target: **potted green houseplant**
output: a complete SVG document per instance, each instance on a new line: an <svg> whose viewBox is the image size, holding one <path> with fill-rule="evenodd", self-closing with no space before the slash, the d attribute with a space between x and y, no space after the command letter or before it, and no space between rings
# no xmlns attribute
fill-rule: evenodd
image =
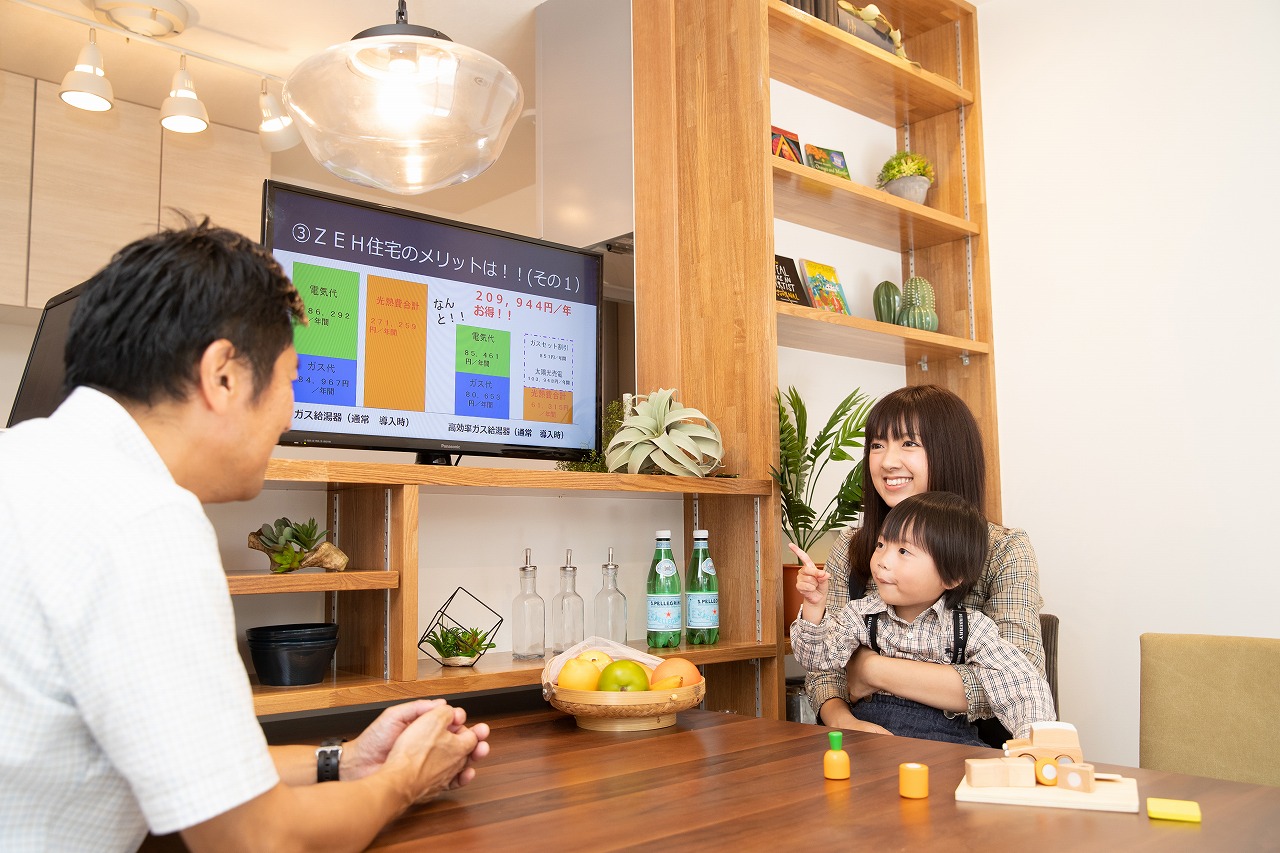
<svg viewBox="0 0 1280 853"><path fill-rule="evenodd" d="M623 404L624 417L618 430L606 448L606 467L611 472L670 474L680 476L706 477L721 465L724 452L722 439L718 427L698 409L684 406L674 398L675 390L660 389L652 394L639 396L624 395Z"/></svg>
<svg viewBox="0 0 1280 853"><path fill-rule="evenodd" d="M438 624L423 637L422 641L436 650L443 666L471 666L482 653L496 646L489 639L491 632L475 628Z"/></svg>
<svg viewBox="0 0 1280 853"><path fill-rule="evenodd" d="M908 151L901 151L896 153L885 162L877 178L877 187L903 199L923 204L928 190L935 180L934 168L930 161L922 155Z"/></svg>
<svg viewBox="0 0 1280 853"><path fill-rule="evenodd" d="M790 387L785 394L777 394L779 426L779 465L770 471L780 488L783 531L787 538L807 552L829 531L848 525L862 508L862 460L854 451L862 449L867 416L875 400L856 388L836 406L821 429L809 440L807 407L796 388ZM821 505L817 493L819 476L830 462L854 462L833 496ZM794 588L798 564L783 565L784 613L788 619L799 611L800 599Z"/></svg>

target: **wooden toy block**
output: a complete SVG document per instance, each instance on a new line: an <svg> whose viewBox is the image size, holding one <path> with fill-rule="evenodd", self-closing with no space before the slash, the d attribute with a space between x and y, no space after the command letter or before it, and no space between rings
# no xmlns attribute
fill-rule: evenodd
<svg viewBox="0 0 1280 853"><path fill-rule="evenodd" d="M1083 762L1083 754L1079 744L1078 734L1073 724L1060 722L1040 722L1030 725L1030 738L1011 739L1005 742L1004 747L1006 757L1028 757L1034 760L1044 758L1057 761L1065 757L1077 763Z"/></svg>
<svg viewBox="0 0 1280 853"><path fill-rule="evenodd" d="M1093 765L1085 763L1059 764L1058 771L1058 786L1066 789L1090 793L1095 790L1095 777Z"/></svg>
<svg viewBox="0 0 1280 853"><path fill-rule="evenodd" d="M1059 766L1056 760L1048 757L1035 758L1034 771L1037 783L1048 786L1054 786L1058 785Z"/></svg>
<svg viewBox="0 0 1280 853"><path fill-rule="evenodd" d="M967 759L965 763L965 779L971 787L1033 787L1036 783L1033 763L1024 759L993 758L991 759Z"/></svg>
<svg viewBox="0 0 1280 853"><path fill-rule="evenodd" d="M1152 819L1183 821L1197 823L1201 823L1201 812L1198 802L1192 801L1147 797L1147 816Z"/></svg>

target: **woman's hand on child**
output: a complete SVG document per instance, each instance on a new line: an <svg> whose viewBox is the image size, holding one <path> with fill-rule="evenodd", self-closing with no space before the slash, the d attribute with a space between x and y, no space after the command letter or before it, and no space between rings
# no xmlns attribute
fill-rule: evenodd
<svg viewBox="0 0 1280 853"><path fill-rule="evenodd" d="M817 606L822 606L826 603L829 574L823 569L818 569L806 552L798 548L794 543L789 543L789 547L800 561L801 566L797 575L796 588L806 603Z"/></svg>

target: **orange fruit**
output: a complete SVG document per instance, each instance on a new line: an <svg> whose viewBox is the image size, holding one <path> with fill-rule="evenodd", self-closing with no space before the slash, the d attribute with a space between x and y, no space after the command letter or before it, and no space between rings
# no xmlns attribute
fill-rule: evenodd
<svg viewBox="0 0 1280 853"><path fill-rule="evenodd" d="M637 662L644 670L648 678L652 683L654 669L653 667L638 661Z"/></svg>
<svg viewBox="0 0 1280 853"><path fill-rule="evenodd" d="M565 661L559 674L556 686L566 689L589 691L596 691L601 672L592 661L575 658Z"/></svg>
<svg viewBox="0 0 1280 853"><path fill-rule="evenodd" d="M695 665L686 659L678 657L670 657L662 661L654 670L652 680L661 682L662 680L672 676L683 676L683 686L691 686L703 680L702 676Z"/></svg>
<svg viewBox="0 0 1280 853"><path fill-rule="evenodd" d="M581 660L586 660L594 664L598 670L603 670L604 667L613 662L612 658L600 649L589 649L576 656Z"/></svg>

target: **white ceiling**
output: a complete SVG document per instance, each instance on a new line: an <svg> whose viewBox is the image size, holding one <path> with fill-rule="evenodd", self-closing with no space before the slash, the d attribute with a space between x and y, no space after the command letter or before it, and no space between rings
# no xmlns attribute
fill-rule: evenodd
<svg viewBox="0 0 1280 853"><path fill-rule="evenodd" d="M283 79L302 60L365 29L395 22L396 0L182 0L190 12L186 29L165 43L243 66ZM543 0L408 0L408 22L436 28L460 43L483 51L508 66L524 87L526 111L536 107L534 9ZM88 40L88 26L11 0L0 0L0 69L57 83L74 64L79 50ZM159 108L178 64L178 53L137 39L130 39L99 24L97 41L103 55L105 71L118 99ZM459 213L531 184L535 173L533 128L527 119L517 126L499 163L471 182L429 194L434 208ZM187 67L213 122L256 131L260 77L191 57ZM289 174L312 169L317 182L327 182L327 176L300 147L275 157ZM94 22L91 0L34 0L34 4ZM279 94L280 83L270 85Z"/></svg>

